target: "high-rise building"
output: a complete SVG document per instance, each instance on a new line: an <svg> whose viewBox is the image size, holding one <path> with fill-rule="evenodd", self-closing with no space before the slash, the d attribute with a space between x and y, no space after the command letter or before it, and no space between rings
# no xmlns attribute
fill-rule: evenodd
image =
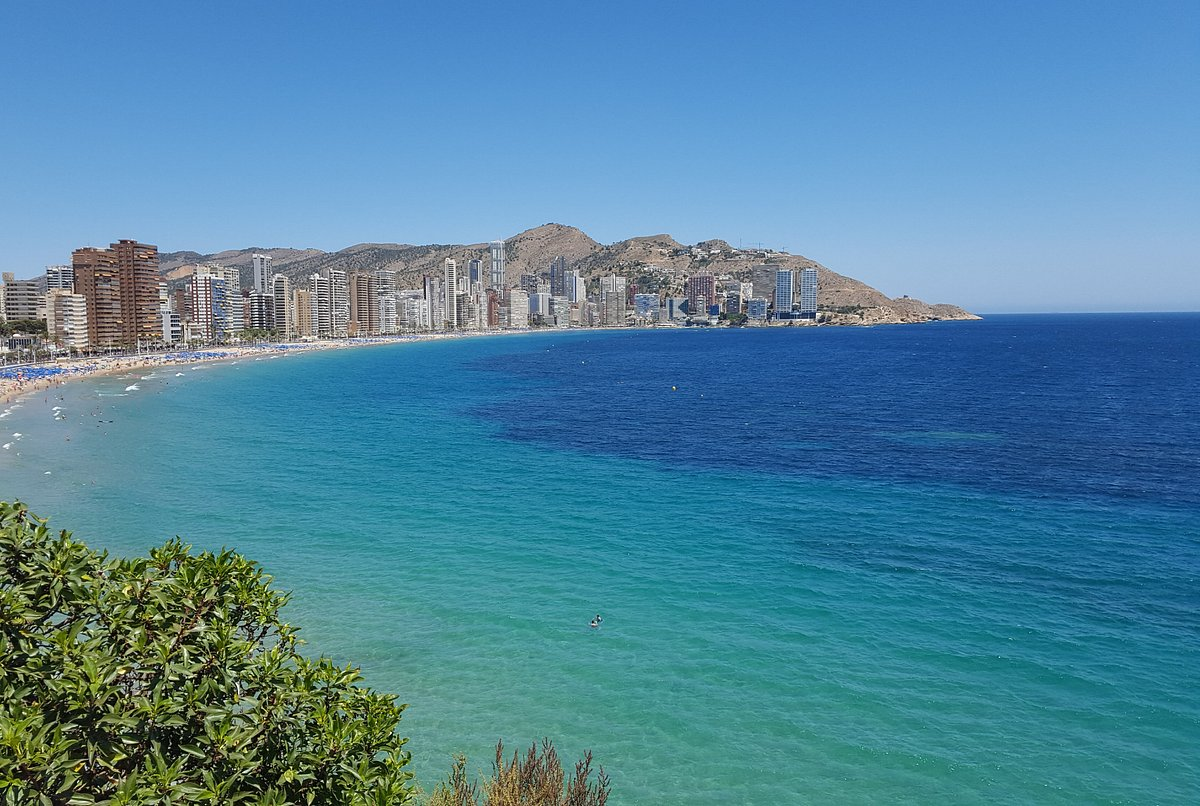
<svg viewBox="0 0 1200 806"><path fill-rule="evenodd" d="M231 322L232 296L240 297L240 288L235 292L228 280L228 276L223 267L212 265L196 265L190 284L191 309L192 313L191 323L197 336L205 341L223 342L229 339L236 331Z"/></svg>
<svg viewBox="0 0 1200 806"><path fill-rule="evenodd" d="M89 344L93 347L133 346L157 341L161 333L158 299L158 255L156 246L125 239L109 245L108 250L88 247L73 251L72 260L76 291L85 297L88 312Z"/></svg>
<svg viewBox="0 0 1200 806"><path fill-rule="evenodd" d="M265 295L271 293L270 283L272 275L271 266L272 260L271 256L259 254L254 254L252 257L252 277L253 291Z"/></svg>
<svg viewBox="0 0 1200 806"><path fill-rule="evenodd" d="M487 285L487 278L483 277L482 259L470 259L467 263L467 275L469 283L473 286L477 282Z"/></svg>
<svg viewBox="0 0 1200 806"><path fill-rule="evenodd" d="M74 291L74 271L71 265L50 265L46 267L47 291L59 290Z"/></svg>
<svg viewBox="0 0 1200 806"><path fill-rule="evenodd" d="M273 329L277 337L288 341L297 334L296 317L296 310L290 280L282 274L274 274L271 283L273 313L272 315Z"/></svg>
<svg viewBox="0 0 1200 806"><path fill-rule="evenodd" d="M330 338L333 334L333 300L330 279L325 273L317 272L310 276L310 286L311 334L319 338Z"/></svg>
<svg viewBox="0 0 1200 806"><path fill-rule="evenodd" d="M792 309L794 297L794 274L792 270L781 269L776 271L776 282L774 296L774 319L790 319L792 315Z"/></svg>
<svg viewBox="0 0 1200 806"><path fill-rule="evenodd" d="M601 317L604 325L611 327L625 326L626 302L626 296L622 281L620 290L601 290ZM623 281L623 278L617 278Z"/></svg>
<svg viewBox="0 0 1200 806"><path fill-rule="evenodd" d="M83 295L62 289L52 289L46 293L47 325L48 339L60 347L71 349L84 349L88 347L88 334L86 300Z"/></svg>
<svg viewBox="0 0 1200 806"><path fill-rule="evenodd" d="M351 336L376 335L380 332L378 280L374 274L360 273L350 273L348 280L349 300L349 320L348 331Z"/></svg>
<svg viewBox="0 0 1200 806"><path fill-rule="evenodd" d="M12 272L5 272L2 276L3 283L0 287L0 320L14 321L19 320L35 320L43 318L44 314L45 299L36 280L27 280L17 281Z"/></svg>
<svg viewBox="0 0 1200 806"><path fill-rule="evenodd" d="M379 326L379 334L393 334L398 331L399 323L398 316L397 295L394 291L378 294L377 311Z"/></svg>
<svg viewBox="0 0 1200 806"><path fill-rule="evenodd" d="M490 279L491 287L498 290L504 289L505 285L505 261L504 240L492 241L490 245L491 263L491 275Z"/></svg>
<svg viewBox="0 0 1200 806"><path fill-rule="evenodd" d="M529 326L529 294L521 289L510 289L508 295L509 327L523 328Z"/></svg>
<svg viewBox="0 0 1200 806"><path fill-rule="evenodd" d="M256 331L271 331L275 329L274 320L274 313L275 301L272 293L263 293L250 289L243 289L241 293L245 328Z"/></svg>
<svg viewBox="0 0 1200 806"><path fill-rule="evenodd" d="M577 272L567 271L566 285L567 297L570 302L580 304L586 302L587 295L585 278Z"/></svg>
<svg viewBox="0 0 1200 806"><path fill-rule="evenodd" d="M330 311L330 336L341 338L348 335L350 318L348 279L345 271L325 268L320 271L327 278L329 285Z"/></svg>
<svg viewBox="0 0 1200 806"><path fill-rule="evenodd" d="M316 336L314 317L314 294L312 290L298 288L293 290L293 299L292 308L295 319L295 335L299 337L312 337Z"/></svg>
<svg viewBox="0 0 1200 806"><path fill-rule="evenodd" d="M749 320L762 321L767 320L768 302L766 298L756 297L752 297L746 300L746 313Z"/></svg>
<svg viewBox="0 0 1200 806"><path fill-rule="evenodd" d="M817 311L818 283L818 271L814 268L806 268L801 271L800 284L800 295L799 318L804 319L815 320Z"/></svg>
<svg viewBox="0 0 1200 806"><path fill-rule="evenodd" d="M625 277L614 274L600 278L600 293L602 296L606 293L620 293L623 297L626 292L627 281Z"/></svg>
<svg viewBox="0 0 1200 806"><path fill-rule="evenodd" d="M685 295L688 299L689 305L689 311L692 316L704 316L709 314L709 307L716 303L716 283L715 276L710 273L699 273L689 277L685 283Z"/></svg>
<svg viewBox="0 0 1200 806"><path fill-rule="evenodd" d="M458 298L459 280L456 260L447 257L444 263L444 289L443 310L446 329L451 330L458 329L459 323L459 309Z"/></svg>
<svg viewBox="0 0 1200 806"><path fill-rule="evenodd" d="M657 294L644 294L640 293L635 296L634 305L635 315L639 318L645 320L651 320L655 318L657 314L659 306L659 298Z"/></svg>
<svg viewBox="0 0 1200 806"><path fill-rule="evenodd" d="M554 296L567 296L566 285L567 263L565 256L560 255L552 260L549 267L550 289L550 293Z"/></svg>

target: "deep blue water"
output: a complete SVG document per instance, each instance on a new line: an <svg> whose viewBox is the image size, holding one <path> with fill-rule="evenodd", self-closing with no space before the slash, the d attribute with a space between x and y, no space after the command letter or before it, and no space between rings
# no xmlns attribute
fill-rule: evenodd
<svg viewBox="0 0 1200 806"><path fill-rule="evenodd" d="M497 737L516 745L550 734L568 758L589 747L614 777L614 803L996 802L1193 803L1200 800L1200 315L995 316L981 322L869 328L557 333L383 347L216 365L76 384L13 409L0 423L9 447L0 452L0 488L98 545L131 553L178 532L200 547L234 546L262 562L294 596L290 611L315 650L361 664L368 680L412 704L404 720L421 781L436 782L457 750L484 764ZM586 628L595 611L606 615L601 631Z"/></svg>

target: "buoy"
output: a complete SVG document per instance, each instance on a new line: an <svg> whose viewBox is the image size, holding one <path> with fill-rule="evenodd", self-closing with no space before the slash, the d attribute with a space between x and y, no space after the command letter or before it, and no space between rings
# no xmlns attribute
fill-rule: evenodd
<svg viewBox="0 0 1200 806"><path fill-rule="evenodd" d="M677 387L676 386L672 386L672 391L676 391L677 389Z"/></svg>

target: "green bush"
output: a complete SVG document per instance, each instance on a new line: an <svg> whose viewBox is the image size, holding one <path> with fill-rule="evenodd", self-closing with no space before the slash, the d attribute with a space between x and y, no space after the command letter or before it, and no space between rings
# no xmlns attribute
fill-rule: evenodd
<svg viewBox="0 0 1200 806"><path fill-rule="evenodd" d="M278 617L288 595L271 589L270 580L257 565L233 552L194 554L177 538L150 552L149 558L111 559L72 539L68 532L54 533L20 504L0 503L0 804L163 804L196 802L274 804L398 804L414 799L404 742L395 732L403 707L393 697L359 686L359 670L301 656L296 631Z"/></svg>

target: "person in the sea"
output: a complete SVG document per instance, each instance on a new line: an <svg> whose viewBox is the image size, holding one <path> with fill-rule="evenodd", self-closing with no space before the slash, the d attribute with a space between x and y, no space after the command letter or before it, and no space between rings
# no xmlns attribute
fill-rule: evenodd
<svg viewBox="0 0 1200 806"><path fill-rule="evenodd" d="M589 626L592 628L598 628L603 620L600 614L596 614L596 615L591 621Z"/></svg>

